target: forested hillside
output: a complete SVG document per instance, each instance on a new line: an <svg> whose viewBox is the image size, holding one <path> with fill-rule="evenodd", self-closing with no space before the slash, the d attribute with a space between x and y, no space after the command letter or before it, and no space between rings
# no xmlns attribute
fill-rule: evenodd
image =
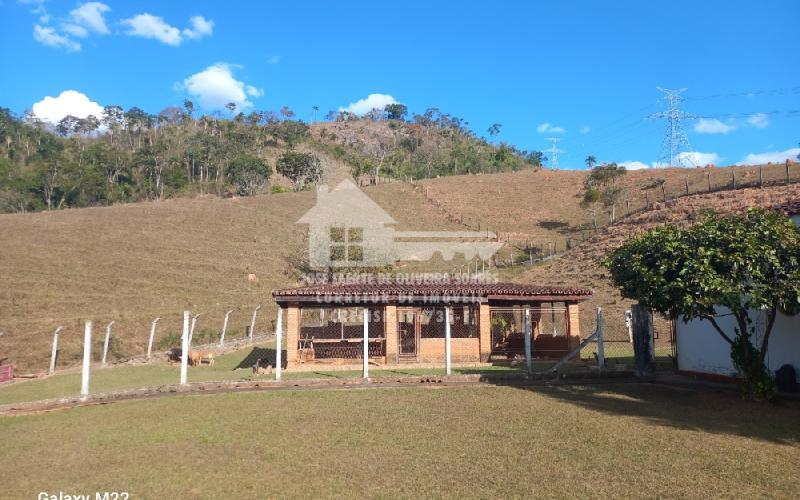
<svg viewBox="0 0 800 500"><path fill-rule="evenodd" d="M0 212L22 212L71 207L96 206L208 193L223 196L299 190L319 181L330 160L344 165L354 177L370 183L377 177L405 177L422 178L465 173L512 171L540 167L545 157L539 152L527 153L505 143L493 144L475 135L464 121L433 108L409 119L404 105L391 105L361 117L345 112L330 112L325 121L307 125L285 107L278 113L269 111L237 112L234 104L228 106L228 119L219 114L196 116L193 103L187 100L182 108L168 107L155 116L135 107L125 110L118 106L105 106L102 117L77 118L69 115L55 125L42 122L30 113L16 118L9 110L0 108ZM494 137L501 127L495 124L488 132Z"/></svg>

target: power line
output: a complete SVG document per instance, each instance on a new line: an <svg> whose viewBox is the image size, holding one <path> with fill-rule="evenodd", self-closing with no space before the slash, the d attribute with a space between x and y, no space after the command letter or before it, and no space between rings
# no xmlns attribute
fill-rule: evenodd
<svg viewBox="0 0 800 500"><path fill-rule="evenodd" d="M688 137L682 127L682 120L695 119L695 116L685 112L680 109L680 104L683 100L681 94L687 90L686 88L676 89L666 89L661 87L657 87L658 90L664 93L663 100L667 102L667 109L650 115L651 118L665 119L667 122L666 132L662 142L659 160L668 164L666 166L682 166L687 156L681 153L687 153L690 149Z"/></svg>
<svg viewBox="0 0 800 500"><path fill-rule="evenodd" d="M552 169L557 170L559 169L558 153L563 151L558 148L557 143L562 139L553 137L545 139L551 142L551 147L549 151L551 156L550 157L550 164Z"/></svg>

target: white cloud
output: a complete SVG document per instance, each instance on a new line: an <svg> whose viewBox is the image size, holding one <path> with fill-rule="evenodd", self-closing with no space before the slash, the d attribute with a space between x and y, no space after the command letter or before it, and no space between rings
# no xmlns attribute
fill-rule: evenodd
<svg viewBox="0 0 800 500"><path fill-rule="evenodd" d="M181 33L179 29L168 24L160 17L152 15L148 13L142 13L131 18L122 20L121 23L129 27L125 34L151 39L155 39L171 46L178 46L182 41Z"/></svg>
<svg viewBox="0 0 800 500"><path fill-rule="evenodd" d="M263 90L235 79L233 73L233 65L221 62L213 65L185 79L182 84L177 84L176 89L184 90L190 95L198 99L200 106L206 109L222 109L228 102L234 102L240 110L251 107L253 103L248 100L248 96L259 97L263 95Z"/></svg>
<svg viewBox="0 0 800 500"><path fill-rule="evenodd" d="M166 44L173 46L179 46L186 39L197 39L209 36L213 33L214 22L201 16L194 16L190 18L191 28L180 29L167 23L163 18L147 13L142 13L131 18L122 20L121 23L129 27L125 34L132 36L137 36L150 39L154 39Z"/></svg>
<svg viewBox="0 0 800 500"><path fill-rule="evenodd" d="M690 152L684 152L677 155L676 162L680 164L672 167L684 166L685 167L701 167L710 164L718 164L724 159L716 153ZM662 162L654 162L650 164L634 160L626 161L618 163L630 170L634 170L652 168L666 168L671 166Z"/></svg>
<svg viewBox="0 0 800 500"><path fill-rule="evenodd" d="M705 166L709 164L718 164L722 159L718 154L714 153L692 152L686 152L678 154L678 160L680 164L690 167L701 166Z"/></svg>
<svg viewBox="0 0 800 500"><path fill-rule="evenodd" d="M580 127L579 133L583 135L587 134L591 131L591 127L587 125Z"/></svg>
<svg viewBox="0 0 800 500"><path fill-rule="evenodd" d="M651 167L643 162L630 160L628 161L618 163L620 166L624 166L628 170L633 170L646 169Z"/></svg>
<svg viewBox="0 0 800 500"><path fill-rule="evenodd" d="M110 32L107 26L104 18L104 14L112 9L108 5L98 2L89 2L81 5L71 11L70 14L74 24L81 26L94 33L101 34L109 34Z"/></svg>
<svg viewBox="0 0 800 500"><path fill-rule="evenodd" d="M735 124L727 124L717 119L712 119L700 118L694 127L694 131L698 133L707 134L727 134L737 128Z"/></svg>
<svg viewBox="0 0 800 500"><path fill-rule="evenodd" d="M279 63L281 59L280 55L271 55L267 60L268 63L271 64L277 64Z"/></svg>
<svg viewBox="0 0 800 500"><path fill-rule="evenodd" d="M82 26L72 23L68 23L61 26L62 31L68 34L76 37L83 38L87 37L89 34L88 30Z"/></svg>
<svg viewBox="0 0 800 500"><path fill-rule="evenodd" d="M56 32L52 27L37 25L34 26L33 36L36 41L48 46L65 49L68 52L73 52L80 51L81 47L80 43L74 41L67 37Z"/></svg>
<svg viewBox="0 0 800 500"><path fill-rule="evenodd" d="M213 32L214 22L206 19L202 16L194 16L190 18L191 28L187 28L182 31L183 36L190 39L198 39L207 36L211 36Z"/></svg>
<svg viewBox="0 0 800 500"><path fill-rule="evenodd" d="M746 121L750 126L761 129L768 126L769 122L767 115L763 113L756 113L749 116Z"/></svg>
<svg viewBox="0 0 800 500"><path fill-rule="evenodd" d="M40 101L33 104L32 109L35 116L44 121L55 124L67 115L71 115L80 118L85 118L91 114L100 119L104 108L96 102L90 100L87 96L80 92L73 90L65 90L57 97L47 96Z"/></svg>
<svg viewBox="0 0 800 500"><path fill-rule="evenodd" d="M800 154L800 148L791 148L787 150L782 151L759 153L756 154L752 153L747 155L743 160L738 163L738 165L754 165L770 163L783 163L787 158L795 162Z"/></svg>
<svg viewBox="0 0 800 500"><path fill-rule="evenodd" d="M255 97L260 97L264 95L264 93L263 89L250 85L246 85L245 88L245 92L249 95Z"/></svg>
<svg viewBox="0 0 800 500"><path fill-rule="evenodd" d="M555 126L548 122L540 124L537 128L537 130L540 134L549 133L561 134L566 132L566 130L559 126Z"/></svg>
<svg viewBox="0 0 800 500"><path fill-rule="evenodd" d="M347 107L340 107L338 111L346 111L358 115L362 115L376 108L383 110L386 105L398 103L393 96L386 94L372 93L365 98L349 104Z"/></svg>

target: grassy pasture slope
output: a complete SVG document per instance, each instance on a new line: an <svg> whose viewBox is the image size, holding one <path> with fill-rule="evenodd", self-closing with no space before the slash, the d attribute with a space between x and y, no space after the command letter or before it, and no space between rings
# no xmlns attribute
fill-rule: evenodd
<svg viewBox="0 0 800 500"><path fill-rule="evenodd" d="M115 319L111 356L126 357L143 353L152 318L162 316L157 338L180 331L180 311L186 307L201 315L197 330L219 330L225 308L233 307L228 336L243 336L255 304L263 303L256 330L270 329L275 318L270 290L296 283L290 262L305 254L305 227L294 223L316 201L313 191L228 199L205 196L195 198L29 214L0 214L0 277L0 357L15 361L22 372L46 368L52 332L59 324L66 328L61 339L60 367L80 360L83 318L95 320L96 352L101 344L105 325ZM398 221L398 229L435 230L464 229L452 217L464 214L468 221L539 242L563 238L563 229L590 224L590 215L578 205L584 173L572 171L528 171L502 174L456 176L422 181L423 190L401 182L366 188L366 192ZM593 260L598 253L581 250L569 253L552 264L526 272L518 268L501 276L505 279L595 287L600 304L616 307L615 316L624 306ZM785 197L797 196L797 189L773 187L748 195L739 192L696 197L710 207L727 209L727 200L747 199L750 204L766 203L775 197L763 194L780 193ZM670 193L679 190L688 170L631 171L623 182L633 193L657 177L667 179ZM435 259L431 265L400 265L398 271L451 270L454 264ZM326 159L329 181L342 177L343 166ZM619 241L614 230L601 233L596 248L606 248L604 237ZM584 333L592 331L593 317L590 308L586 308ZM443 209L424 200L423 188L442 202ZM715 180L728 178L730 169L714 169ZM739 179L753 179L753 169L739 169ZM779 174L783 167L768 168L767 180ZM692 169L689 173L703 184L703 171ZM647 215L631 219L633 225L647 223ZM257 274L258 282L248 282L248 273ZM692 191L702 186L691 184Z"/></svg>

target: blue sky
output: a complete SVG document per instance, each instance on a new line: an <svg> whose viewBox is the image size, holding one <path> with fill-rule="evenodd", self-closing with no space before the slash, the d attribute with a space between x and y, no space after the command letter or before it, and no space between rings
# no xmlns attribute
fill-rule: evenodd
<svg viewBox="0 0 800 500"><path fill-rule="evenodd" d="M389 96L419 113L432 106L467 120L481 136L492 123L503 124L499 138L527 149L548 149L547 137L559 137L561 168L585 168L582 161L590 153L602 161L634 162L630 166L650 166L657 161L666 123L646 117L664 108L656 87L687 88L683 110L706 118L685 123L695 163L731 164L747 160L776 160L799 153L800 129L800 2L795 1L549 2L336 2L138 1L104 0L100 2L0 0L0 64L0 105L19 113L32 108L47 116L96 109L92 103L137 106L154 113L187 97L210 108L233 99L245 108L276 110L286 104L307 121L315 104L324 114L379 93L374 102L385 102Z"/></svg>

